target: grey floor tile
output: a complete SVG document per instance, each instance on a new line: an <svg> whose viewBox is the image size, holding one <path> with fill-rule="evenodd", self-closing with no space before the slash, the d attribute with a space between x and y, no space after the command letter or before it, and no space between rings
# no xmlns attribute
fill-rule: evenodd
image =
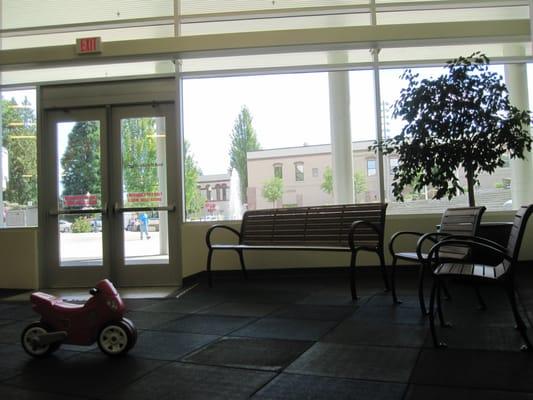
<svg viewBox="0 0 533 400"><path fill-rule="evenodd" d="M302 399L313 400L329 399L342 400L401 400L406 389L406 384L378 382L362 381L347 379L282 373L251 398L265 400L269 399L276 400L298 400Z"/></svg>
<svg viewBox="0 0 533 400"><path fill-rule="evenodd" d="M185 316L185 314L174 312L160 312L138 311L130 311L126 313L126 317L132 320L135 325L138 329L152 329L163 324L171 321L176 320Z"/></svg>
<svg viewBox="0 0 533 400"><path fill-rule="evenodd" d="M432 386L410 385L406 396L404 400L425 400L429 399L434 400L471 400L475 399L492 400L533 400L533 393L521 393L510 391L503 391L481 390Z"/></svg>
<svg viewBox="0 0 533 400"><path fill-rule="evenodd" d="M358 320L346 320L336 327L320 340L324 342L353 345L373 345L388 346L411 347L419 347L423 345L427 336L429 335L429 330L426 326L393 324L385 325L373 322L363 324Z"/></svg>
<svg viewBox="0 0 533 400"><path fill-rule="evenodd" d="M400 305L392 305L389 307L372 307L365 305L363 305L352 314L348 319L351 320L360 321L363 323L377 323L385 325L399 324L416 325L425 326L428 320L425 316L421 314L420 309L411 307L403 307Z"/></svg>
<svg viewBox="0 0 533 400"><path fill-rule="evenodd" d="M10 321L10 324L5 324L0 326L0 343L9 344L19 344L20 342L21 335L23 331L28 325L31 321Z"/></svg>
<svg viewBox="0 0 533 400"><path fill-rule="evenodd" d="M246 338L234 338L228 337L212 344L203 349L184 358L183 361L191 362L199 364L224 366L255 369L261 370L276 371L280 370L285 367L293 361L311 346L312 342L284 340Z"/></svg>
<svg viewBox="0 0 533 400"><path fill-rule="evenodd" d="M293 304L278 311L271 314L269 317L293 319L315 320L332 321L339 321L350 315L355 311L355 307L353 305L341 306L315 305L311 304Z"/></svg>
<svg viewBox="0 0 533 400"><path fill-rule="evenodd" d="M188 315L183 318L163 324L157 328L159 330L195 333L217 335L224 336L250 323L256 319L255 318L247 317L223 316L194 314L192 315Z"/></svg>
<svg viewBox="0 0 533 400"><path fill-rule="evenodd" d="M374 380L403 383L407 382L415 365L419 350L408 348L394 348L367 346L352 346L329 343L317 343L285 370L293 373L368 380Z"/></svg>
<svg viewBox="0 0 533 400"><path fill-rule="evenodd" d="M201 399L247 399L267 382L272 379L275 374L270 372L188 364L178 363L171 363L148 374L127 388L116 392L107 397L109 400L122 399L129 400L152 399Z"/></svg>
<svg viewBox="0 0 533 400"><path fill-rule="evenodd" d="M219 336L189 333L171 332L147 331L143 331L139 336L135 346L130 352L131 356L162 360L176 360L193 351L219 338Z"/></svg>
<svg viewBox="0 0 533 400"><path fill-rule="evenodd" d="M198 313L202 314L235 316L252 317L262 317L267 315L280 308L280 305L272 304L252 303L226 302L215 306L204 309Z"/></svg>
<svg viewBox="0 0 533 400"><path fill-rule="evenodd" d="M293 340L317 340L339 323L335 321L306 320L294 319L272 318L263 318L240 329L232 333L232 336L257 337L264 338L286 339Z"/></svg>
<svg viewBox="0 0 533 400"><path fill-rule="evenodd" d="M144 307L142 311L156 312L177 313L191 313L198 312L201 310L220 303L220 301L209 301L191 300L179 298L180 299L171 299L163 300L151 305Z"/></svg>
<svg viewBox="0 0 533 400"><path fill-rule="evenodd" d="M0 385L0 398L8 400L14 399L19 400L79 400L86 399L86 397L75 397L71 395L64 395L52 393L33 391L28 390L11 386L4 385Z"/></svg>
<svg viewBox="0 0 533 400"><path fill-rule="evenodd" d="M501 390L508 390L528 392L533 392L533 358L530 353L516 352L463 350L449 349L430 349L422 349L419 360L413 372L411 382L418 384L456 387Z"/></svg>

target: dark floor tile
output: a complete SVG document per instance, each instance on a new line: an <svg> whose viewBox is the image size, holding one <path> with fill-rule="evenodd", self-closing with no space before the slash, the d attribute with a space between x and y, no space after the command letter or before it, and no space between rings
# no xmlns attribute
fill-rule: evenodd
<svg viewBox="0 0 533 400"><path fill-rule="evenodd" d="M19 387L28 390L72 395L98 397L105 393L115 390L131 383L155 368L162 365L162 361L148 360L128 356L111 358L102 354L92 354L82 353L65 360L54 358L29 360L24 366L20 375L6 381L5 384Z"/></svg>
<svg viewBox="0 0 533 400"><path fill-rule="evenodd" d="M286 371L294 373L346 378L406 383L415 364L419 351L418 349L363 346L352 346L329 343L317 343L288 367Z"/></svg>
<svg viewBox="0 0 533 400"><path fill-rule="evenodd" d="M188 333L148 331L144 331L139 336L136 345L130 352L131 356L161 360L176 360L193 351L219 338L219 336Z"/></svg>
<svg viewBox="0 0 533 400"><path fill-rule="evenodd" d="M142 310L147 307L156 304L162 300L158 299L123 299L124 302L127 310L130 311L137 311Z"/></svg>
<svg viewBox="0 0 533 400"><path fill-rule="evenodd" d="M324 291L312 294L297 302L300 304L328 305L354 306L367 300L367 297L360 297L358 301L354 302L351 297L351 295L348 288L343 292Z"/></svg>
<svg viewBox="0 0 533 400"><path fill-rule="evenodd" d="M224 338L195 353L190 355L182 360L186 361L201 364L257 369L263 370L276 371L284 368L311 346L312 342L284 340L244 338Z"/></svg>
<svg viewBox="0 0 533 400"><path fill-rule="evenodd" d="M126 313L126 317L133 321L137 329L152 329L163 324L171 321L176 320L185 316L185 314L174 312L159 312L137 311L130 311Z"/></svg>
<svg viewBox="0 0 533 400"><path fill-rule="evenodd" d="M428 327L423 326L394 324L384 325L373 322L367 323L363 323L359 320L345 320L320 340L324 342L353 345L375 345L388 346L411 347L420 347L424 342L429 333Z"/></svg>
<svg viewBox="0 0 533 400"><path fill-rule="evenodd" d="M11 386L4 385L0 385L0 398L8 400L14 399L21 400L79 400L86 399L86 397L75 397L71 395L65 395L50 393L41 392L35 391L31 391L24 389Z"/></svg>
<svg viewBox="0 0 533 400"><path fill-rule="evenodd" d="M395 306L393 302L392 296L390 292L383 294L372 296L367 303L368 306L384 307L388 307ZM418 296L415 294L411 294L397 293L397 297L402 303L397 307L420 308ZM429 305L429 298L427 303Z"/></svg>
<svg viewBox="0 0 533 400"><path fill-rule="evenodd" d="M19 344L20 342L21 335L24 329L29 325L30 321L10 321L9 324L0 325L0 343L9 344Z"/></svg>
<svg viewBox="0 0 533 400"><path fill-rule="evenodd" d="M22 303L2 303L0 306L0 319L15 320L23 321L34 320L38 320L40 317L32 308L29 301Z"/></svg>
<svg viewBox="0 0 533 400"><path fill-rule="evenodd" d="M426 326L428 318L422 314L419 308L414 308L402 307L402 305L392 305L389 307L372 307L365 305L357 309L348 319L350 320L359 321L362 323L371 323L387 325L398 324Z"/></svg>
<svg viewBox="0 0 533 400"><path fill-rule="evenodd" d="M198 312L201 310L220 303L220 301L212 301L188 300L179 298L181 299L173 299L163 300L151 305L144 307L142 311L156 312L179 313L191 313Z"/></svg>
<svg viewBox="0 0 533 400"><path fill-rule="evenodd" d="M208 399L246 399L276 375L271 372L219 367L177 363L171 363L152 372L125 389L112 394L107 398L111 400L164 399L197 399L201 400Z"/></svg>
<svg viewBox="0 0 533 400"><path fill-rule="evenodd" d="M302 399L313 400L327 399L344 400L401 400L407 386L404 384L363 381L326 377L290 374L282 373L251 398L261 400L273 399L271 400L298 400Z"/></svg>
<svg viewBox="0 0 533 400"><path fill-rule="evenodd" d="M240 329L232 333L232 336L238 336L268 338L295 340L317 340L339 323L335 321L306 320L294 319L272 318L263 318Z"/></svg>
<svg viewBox="0 0 533 400"><path fill-rule="evenodd" d="M293 304L271 314L270 317L280 318L312 320L335 321L339 321L350 315L354 312L355 308L353 305L343 306L336 306L304 304Z"/></svg>
<svg viewBox="0 0 533 400"><path fill-rule="evenodd" d="M215 306L204 309L198 313L202 314L219 315L251 317L262 317L267 315L280 308L280 305L272 304L247 303L231 302L227 302Z"/></svg>
<svg viewBox="0 0 533 400"><path fill-rule="evenodd" d="M533 400L533 393L520 393L509 391L497 391L456 388L433 386L410 385L406 396L404 400L425 400L429 399L434 400L470 400L474 399L493 400Z"/></svg>
<svg viewBox="0 0 533 400"><path fill-rule="evenodd" d="M163 324L163 325L156 328L159 330L206 334L223 336L230 333L246 325L255 320L255 318L249 317L222 316L212 315L205 315L195 314L193 315L188 315L183 318Z"/></svg>
<svg viewBox="0 0 533 400"><path fill-rule="evenodd" d="M430 349L422 349L420 357L413 372L411 382L419 384L456 387L533 392L533 358L530 353L516 352L464 350L446 349Z"/></svg>
<svg viewBox="0 0 533 400"><path fill-rule="evenodd" d="M505 327L495 326L487 326L470 321L469 325L454 325L450 327L441 328L437 323L438 340L447 343L449 349L454 349L487 350L506 351L519 351L521 347L524 343L520 334L513 326L509 325ZM425 346L432 347L433 343L431 335L426 336ZM529 331L531 341L533 337Z"/></svg>

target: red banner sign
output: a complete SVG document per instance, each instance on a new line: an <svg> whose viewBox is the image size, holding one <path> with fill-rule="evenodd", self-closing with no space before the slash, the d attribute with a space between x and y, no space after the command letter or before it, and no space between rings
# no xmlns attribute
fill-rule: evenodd
<svg viewBox="0 0 533 400"><path fill-rule="evenodd" d="M161 202L162 197L162 193L160 192L135 192L133 193L128 193L127 196L127 201L130 202Z"/></svg>
<svg viewBox="0 0 533 400"><path fill-rule="evenodd" d="M82 207L95 206L98 204L98 200L97 195L65 195L63 198L63 202L65 207Z"/></svg>

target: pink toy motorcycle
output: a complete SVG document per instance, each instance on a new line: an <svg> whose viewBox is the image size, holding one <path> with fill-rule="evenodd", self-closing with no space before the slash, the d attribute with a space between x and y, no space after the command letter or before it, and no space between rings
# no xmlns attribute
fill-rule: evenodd
<svg viewBox="0 0 533 400"><path fill-rule="evenodd" d="M35 357L45 357L58 349L61 344L90 345L96 341L101 351L110 356L118 356L126 353L134 346L137 339L137 331L132 321L124 317L125 305L110 280L104 279L88 292L93 296L83 305L69 303L57 297L41 292L32 293L30 300L34 311L41 315L40 321L32 323L25 328L21 336L22 346L27 353Z"/></svg>

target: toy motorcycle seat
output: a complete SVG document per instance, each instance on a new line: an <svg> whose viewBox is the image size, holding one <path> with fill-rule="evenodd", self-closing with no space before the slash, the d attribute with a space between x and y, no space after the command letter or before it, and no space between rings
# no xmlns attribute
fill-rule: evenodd
<svg viewBox="0 0 533 400"><path fill-rule="evenodd" d="M34 304L52 308L59 311L66 311L64 312L79 310L83 309L84 305L80 304L76 304L63 301L62 299L52 295L41 292L36 292L31 295L31 302Z"/></svg>

